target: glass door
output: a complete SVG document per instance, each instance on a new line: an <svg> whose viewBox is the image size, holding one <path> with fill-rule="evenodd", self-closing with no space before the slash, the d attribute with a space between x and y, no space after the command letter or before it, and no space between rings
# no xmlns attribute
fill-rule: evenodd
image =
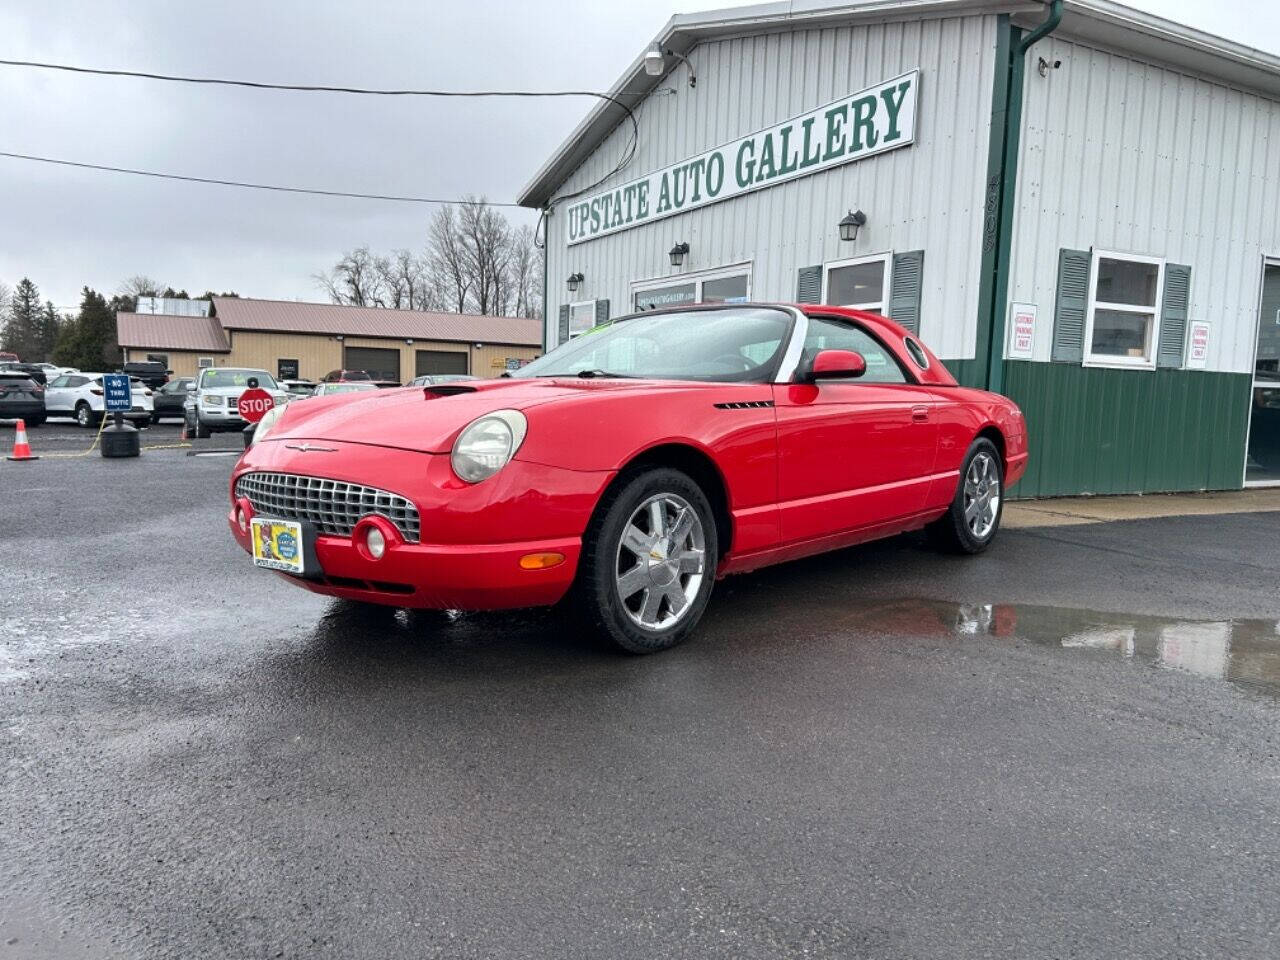
<svg viewBox="0 0 1280 960"><path fill-rule="evenodd" d="M1264 267L1260 315L1258 328L1246 463L1245 480L1247 484L1280 484L1280 262L1268 262Z"/></svg>

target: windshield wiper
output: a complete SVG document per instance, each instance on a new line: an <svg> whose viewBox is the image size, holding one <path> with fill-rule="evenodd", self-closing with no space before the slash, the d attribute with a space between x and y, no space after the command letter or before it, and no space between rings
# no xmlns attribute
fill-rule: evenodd
<svg viewBox="0 0 1280 960"><path fill-rule="evenodd" d="M582 379L607 378L635 378L627 375L596 368L594 369L587 369L579 371L576 376Z"/></svg>

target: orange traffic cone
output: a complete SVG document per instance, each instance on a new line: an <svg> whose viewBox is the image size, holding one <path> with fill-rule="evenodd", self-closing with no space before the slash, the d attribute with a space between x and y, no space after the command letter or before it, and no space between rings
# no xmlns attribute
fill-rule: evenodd
<svg viewBox="0 0 1280 960"><path fill-rule="evenodd" d="M31 453L24 420L18 419L16 426L13 453L7 459L11 461L23 461L40 459Z"/></svg>

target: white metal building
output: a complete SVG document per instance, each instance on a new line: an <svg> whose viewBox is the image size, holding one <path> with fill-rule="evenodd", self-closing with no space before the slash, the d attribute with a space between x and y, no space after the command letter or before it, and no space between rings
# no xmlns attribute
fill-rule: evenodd
<svg viewBox="0 0 1280 960"><path fill-rule="evenodd" d="M520 202L546 211L548 347L611 316L664 304L737 299L840 303L877 309L918 330L962 382L1001 390L1024 406L1032 432L1033 458L1022 495L1219 488L1280 479L1280 59L1104 0L1045 3L974 0L809 0L672 17L646 55L646 44L609 93L632 109L637 135L634 156L618 171L634 130L622 108L602 101L536 174Z"/></svg>

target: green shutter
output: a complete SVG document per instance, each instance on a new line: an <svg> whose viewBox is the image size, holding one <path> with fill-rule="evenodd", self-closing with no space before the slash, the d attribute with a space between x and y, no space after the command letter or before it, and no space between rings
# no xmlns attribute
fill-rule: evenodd
<svg viewBox="0 0 1280 960"><path fill-rule="evenodd" d="M818 265L800 268L798 274L796 302L806 304L816 304L821 302L822 295L823 265Z"/></svg>
<svg viewBox="0 0 1280 960"><path fill-rule="evenodd" d="M1056 362L1082 363L1084 347L1083 340L1089 292L1091 257L1091 252L1063 249L1060 252L1051 359Z"/></svg>
<svg viewBox="0 0 1280 960"><path fill-rule="evenodd" d="M1165 269L1160 325L1158 355L1158 366L1179 368L1183 365L1188 316L1191 267L1187 265L1166 264Z"/></svg>
<svg viewBox="0 0 1280 960"><path fill-rule="evenodd" d="M566 304L559 307L558 320L558 333L557 346L567 342L569 338L569 327L570 307Z"/></svg>
<svg viewBox="0 0 1280 960"><path fill-rule="evenodd" d="M610 318L610 301L607 299L598 299L595 301L594 314L594 325L597 326L607 322Z"/></svg>
<svg viewBox="0 0 1280 960"><path fill-rule="evenodd" d="M894 255L892 259L892 269L888 310L889 317L914 334L919 334L924 250L917 250Z"/></svg>

